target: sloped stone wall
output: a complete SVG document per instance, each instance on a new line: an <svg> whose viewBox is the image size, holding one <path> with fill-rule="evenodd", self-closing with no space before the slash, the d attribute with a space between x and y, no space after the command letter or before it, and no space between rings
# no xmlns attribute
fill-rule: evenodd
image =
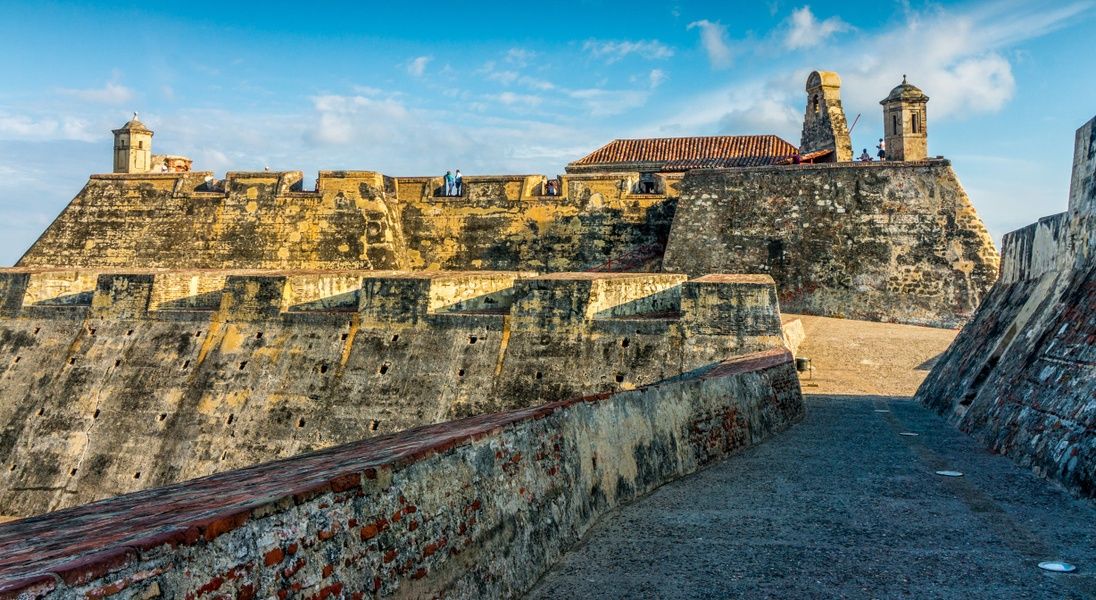
<svg viewBox="0 0 1096 600"><path fill-rule="evenodd" d="M777 281L782 307L788 312L956 328L970 316L997 277L999 254L947 161L937 160L915 163L849 163L724 170L702 170L687 172L663 263L664 270L695 275L712 272L768 273Z"/></svg>
<svg viewBox="0 0 1096 600"><path fill-rule="evenodd" d="M588 394L627 390L677 376L739 354L782 345L776 291L769 277L730 276L689 282L682 274L556 274L538 277L521 272L192 272L104 273L13 270L0 273L0 295L8 308L0 323L0 515L25 516L432 423Z"/></svg>
<svg viewBox="0 0 1096 600"><path fill-rule="evenodd" d="M417 597L492 598L515 597L527 590L607 510L781 431L803 416L802 398L790 354L781 349L739 357L672 382L432 426L37 517L0 525L0 595L63 597L307 597Z"/></svg>
<svg viewBox="0 0 1096 600"><path fill-rule="evenodd" d="M1096 256L1092 226L1096 205L1096 118L1077 131L1074 170L1069 210L1004 236L1002 277L918 390L916 398L940 412L988 446L1083 496L1096 497Z"/></svg>

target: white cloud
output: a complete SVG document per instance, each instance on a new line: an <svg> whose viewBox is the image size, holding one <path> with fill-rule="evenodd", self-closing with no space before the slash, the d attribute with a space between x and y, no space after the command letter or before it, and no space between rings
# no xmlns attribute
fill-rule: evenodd
<svg viewBox="0 0 1096 600"><path fill-rule="evenodd" d="M408 111L401 103L388 99L374 99L363 96L321 95L312 98L314 108L319 113L319 121L309 137L315 142L330 144L346 144L356 140L378 142L397 132L390 129L394 124L407 119Z"/></svg>
<svg viewBox="0 0 1096 600"><path fill-rule="evenodd" d="M525 66L536 56L536 52L521 48L512 48L507 51L505 58L506 62L513 64L520 68Z"/></svg>
<svg viewBox="0 0 1096 600"><path fill-rule="evenodd" d="M910 82L924 90L930 96L929 115L936 119L965 116L1001 110L1014 96L1016 84L1011 64L1003 52L1014 44L1043 35L1066 24L1091 5L1078 3L1043 9L1019 3L997 3L965 11L957 11L935 8L920 12L909 12L905 21L891 29L857 42L857 46L888 49L865 56L849 47L834 47L832 62L840 71L844 82L842 92L849 104L871 112L878 110L877 102L908 73Z"/></svg>
<svg viewBox="0 0 1096 600"><path fill-rule="evenodd" d="M910 82L920 87L931 98L928 106L930 120L945 120L1001 110L1016 93L1016 83L1006 51L1019 42L1037 37L1064 26L1092 4L1078 3L1058 6L1050 10L1035 8L1020 2L995 3L963 11L935 7L920 11L904 11L903 20L887 29L846 42L821 45L808 57L804 57L799 71L734 81L710 92L684 100L666 118L652 126L652 133L687 135L711 134L714 130L729 133L775 133L794 143L799 139L804 103L803 84L809 71L821 67L837 71L843 79L842 98L850 124L858 113L863 115L854 137L881 126L881 108L878 103L907 73ZM862 52L865 47L884 51Z"/></svg>
<svg viewBox="0 0 1096 600"><path fill-rule="evenodd" d="M608 65L623 59L630 55L634 54L648 60L657 60L671 58L674 54L673 49L657 40L619 41L591 40L586 41L583 45L583 49L596 59L604 60Z"/></svg>
<svg viewBox="0 0 1096 600"><path fill-rule="evenodd" d="M408 62L406 67L408 73L416 77L420 77L424 75L428 63L433 60L433 56L419 56L412 59Z"/></svg>
<svg viewBox="0 0 1096 600"><path fill-rule="evenodd" d="M114 81L109 81L102 88L80 89L61 89L60 93L88 102L93 102L107 104L121 104L129 101L134 98L134 94L131 89Z"/></svg>
<svg viewBox="0 0 1096 600"><path fill-rule="evenodd" d="M743 135L752 134L776 134L794 143L798 142L802 119L801 109L795 107L800 93L796 90L789 90L785 79L740 83L699 96L679 107L678 111L653 128L651 135L710 135L715 133Z"/></svg>
<svg viewBox="0 0 1096 600"><path fill-rule="evenodd" d="M648 78L649 86L653 89L658 87L667 80L668 77L662 69L652 69L649 73Z"/></svg>
<svg viewBox="0 0 1096 600"><path fill-rule="evenodd" d="M700 30L701 43L707 54L710 63L713 68L721 69L730 66L733 60L733 53L727 40L726 28L719 21L713 22L705 19L692 22L686 28L690 30L696 28Z"/></svg>
<svg viewBox="0 0 1096 600"><path fill-rule="evenodd" d="M634 90L609 90L598 88L591 88L568 91L568 96L579 101L590 116L597 117L616 115L644 105L649 95L648 91Z"/></svg>
<svg viewBox="0 0 1096 600"><path fill-rule="evenodd" d="M818 45L837 33L850 30L852 27L838 16L834 16L820 21L813 14L809 6L804 6L792 12L784 42L785 47L792 50L810 48Z"/></svg>
<svg viewBox="0 0 1096 600"><path fill-rule="evenodd" d="M518 94L508 91L502 93L497 96L497 100L504 105L513 106L518 106L533 107L541 104L542 98L534 95Z"/></svg>
<svg viewBox="0 0 1096 600"><path fill-rule="evenodd" d="M0 113L0 139L10 140L35 141L70 140L90 142L99 140L104 137L102 133L98 135L94 134L85 120L72 116L36 118L23 115L16 115Z"/></svg>

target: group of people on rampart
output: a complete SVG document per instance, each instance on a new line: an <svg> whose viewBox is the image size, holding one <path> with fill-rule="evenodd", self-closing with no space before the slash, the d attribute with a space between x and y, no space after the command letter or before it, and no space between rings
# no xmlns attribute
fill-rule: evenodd
<svg viewBox="0 0 1096 600"><path fill-rule="evenodd" d="M883 161L887 160L886 159L885 141L881 137L876 147L878 160ZM870 162L874 160L869 154L866 148L864 148L861 155L857 158L861 162Z"/></svg>
<svg viewBox="0 0 1096 600"><path fill-rule="evenodd" d="M447 171L444 177L444 182L441 195L446 197L459 196L463 196L463 178L460 169L456 169L455 174L451 171Z"/></svg>

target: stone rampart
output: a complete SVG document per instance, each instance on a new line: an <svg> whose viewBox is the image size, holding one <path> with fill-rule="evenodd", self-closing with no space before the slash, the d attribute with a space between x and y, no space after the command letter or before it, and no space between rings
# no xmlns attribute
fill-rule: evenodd
<svg viewBox="0 0 1096 600"><path fill-rule="evenodd" d="M1092 226L1096 218L1096 118L1077 131L1069 212L1043 219L1004 237L1002 276L943 357L938 362L917 393L917 398L940 412L995 451L1006 455L1083 496L1096 497L1096 254Z"/></svg>
<svg viewBox="0 0 1096 600"><path fill-rule="evenodd" d="M582 395L633 389L704 368L734 355L783 346L776 292L768 276L725 276L694 279L669 274L477 272L64 271L18 268L0 272L4 312L0 319L0 421L7 424L0 434L0 515L25 516L427 424Z"/></svg>
<svg viewBox="0 0 1096 600"><path fill-rule="evenodd" d="M685 177L663 264L664 270L699 275L714 271L770 274L777 281L782 308L789 312L948 327L958 326L971 315L998 275L998 255L992 241L947 161L934 160L914 163L849 163L690 171Z"/></svg>
<svg viewBox="0 0 1096 600"><path fill-rule="evenodd" d="M0 595L31 597L285 597L421 597L488 598L516 597L526 590L602 515L610 509L784 429L803 415L802 397L789 353L778 349L728 360L675 381L422 428L11 523L0 526Z"/></svg>
<svg viewBox="0 0 1096 600"><path fill-rule="evenodd" d="M19 261L18 266L66 268L312 269L404 269L576 271L581 270L657 270L673 216L674 177L663 177L662 194L635 194L639 173L564 176L560 196L545 196L545 176L465 176L462 197L440 196L441 177L387 177L371 171L320 171L315 191L301 191L301 172L229 172L224 180L215 180L210 172L154 174L94 175L82 191Z"/></svg>

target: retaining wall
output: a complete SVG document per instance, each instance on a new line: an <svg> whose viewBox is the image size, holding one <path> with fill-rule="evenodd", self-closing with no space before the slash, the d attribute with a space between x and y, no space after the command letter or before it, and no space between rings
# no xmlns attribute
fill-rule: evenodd
<svg viewBox="0 0 1096 600"><path fill-rule="evenodd" d="M680 379L637 389L436 425L15 522L0 526L0 594L59 597L307 597L419 597L494 598L519 596L606 511L784 429L803 415L802 399L790 354L781 349L735 358Z"/></svg>
<svg viewBox="0 0 1096 600"><path fill-rule="evenodd" d="M775 288L770 277L730 276L692 280L673 274L554 274L540 277L518 272L291 272L168 271L109 273L17 269L0 272L0 445L0 515L25 516L306 452L420 425L589 394L631 389L688 373L736 355L783 345Z"/></svg>

